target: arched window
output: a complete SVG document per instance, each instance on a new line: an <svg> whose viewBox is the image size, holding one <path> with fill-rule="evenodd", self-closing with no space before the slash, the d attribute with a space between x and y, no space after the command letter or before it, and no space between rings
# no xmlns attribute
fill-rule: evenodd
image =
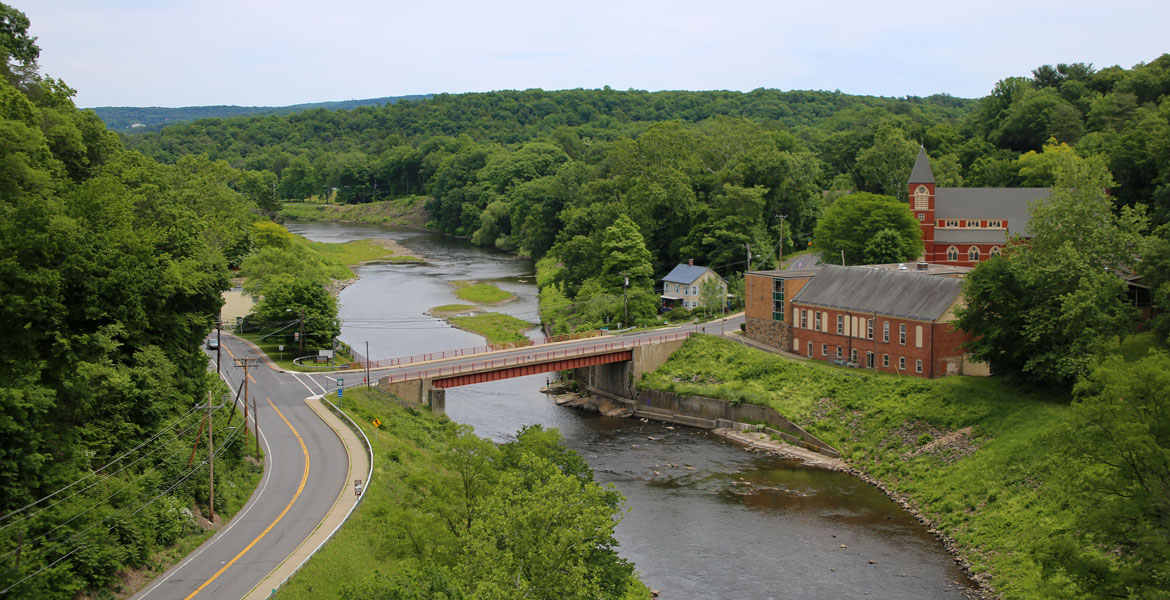
<svg viewBox="0 0 1170 600"><path fill-rule="evenodd" d="M1001 251L1000 252L1000 247L996 246L993 246L990 250L990 254L993 256L999 256Z"/></svg>
<svg viewBox="0 0 1170 600"><path fill-rule="evenodd" d="M977 246L971 246L968 251L968 256L970 261L974 262L978 262L980 259L980 252Z"/></svg>
<svg viewBox="0 0 1170 600"><path fill-rule="evenodd" d="M950 261L958 261L958 249L954 246L949 246L946 252L947 260Z"/></svg>
<svg viewBox="0 0 1170 600"><path fill-rule="evenodd" d="M919 185L914 192L914 210L929 210L929 191L927 187L923 185Z"/></svg>

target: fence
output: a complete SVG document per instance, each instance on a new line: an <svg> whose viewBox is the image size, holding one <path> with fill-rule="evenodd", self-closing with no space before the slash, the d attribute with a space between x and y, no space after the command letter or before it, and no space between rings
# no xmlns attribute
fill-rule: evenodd
<svg viewBox="0 0 1170 600"><path fill-rule="evenodd" d="M590 331L543 338L536 340L529 340L525 342L488 345L426 353L373 361L369 361L368 366L372 369L400 366L479 354L496 351L550 344L551 343L591 338L601 335L600 331L592 330ZM368 358L354 350L352 354L355 360L353 368L365 368Z"/></svg>
<svg viewBox="0 0 1170 600"><path fill-rule="evenodd" d="M383 381L392 383L416 379L426 379L456 375L461 373L554 360L577 356L629 349L635 347L685 339L691 336L694 332L687 331L649 337L622 340L528 354L496 358L446 367L442 366L386 376ZM450 355L448 350L448 357L456 357L461 355Z"/></svg>

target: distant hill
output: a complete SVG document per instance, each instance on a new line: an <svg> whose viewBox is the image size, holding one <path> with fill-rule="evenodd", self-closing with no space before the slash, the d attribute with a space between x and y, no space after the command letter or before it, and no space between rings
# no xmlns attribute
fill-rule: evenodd
<svg viewBox="0 0 1170 600"><path fill-rule="evenodd" d="M213 118L260 115L284 115L312 109L343 110L366 106L376 106L394 104L400 101L417 101L431 97L431 94L373 98L368 99L301 104L279 107L217 106L198 106L174 108L156 107L96 107L91 109L105 122L108 129L121 132L145 132L158 131L164 127L178 123L206 118Z"/></svg>

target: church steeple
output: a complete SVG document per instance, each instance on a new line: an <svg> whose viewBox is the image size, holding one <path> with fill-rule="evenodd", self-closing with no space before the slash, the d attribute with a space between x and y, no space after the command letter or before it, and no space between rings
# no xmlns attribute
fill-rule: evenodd
<svg viewBox="0 0 1170 600"><path fill-rule="evenodd" d="M930 166L929 159L923 146L920 146L920 150L918 154L909 179L909 183L935 183L932 170Z"/></svg>

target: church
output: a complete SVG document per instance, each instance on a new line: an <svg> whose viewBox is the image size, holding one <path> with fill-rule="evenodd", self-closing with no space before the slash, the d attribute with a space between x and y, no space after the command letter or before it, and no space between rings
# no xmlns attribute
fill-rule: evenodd
<svg viewBox="0 0 1170 600"><path fill-rule="evenodd" d="M957 266L972 266L1001 252L1012 237L1028 237L1029 201L1050 198L1051 188L983 188L937 187L925 148L920 149L909 179L909 202L911 210L920 225L924 247L924 262Z"/></svg>

